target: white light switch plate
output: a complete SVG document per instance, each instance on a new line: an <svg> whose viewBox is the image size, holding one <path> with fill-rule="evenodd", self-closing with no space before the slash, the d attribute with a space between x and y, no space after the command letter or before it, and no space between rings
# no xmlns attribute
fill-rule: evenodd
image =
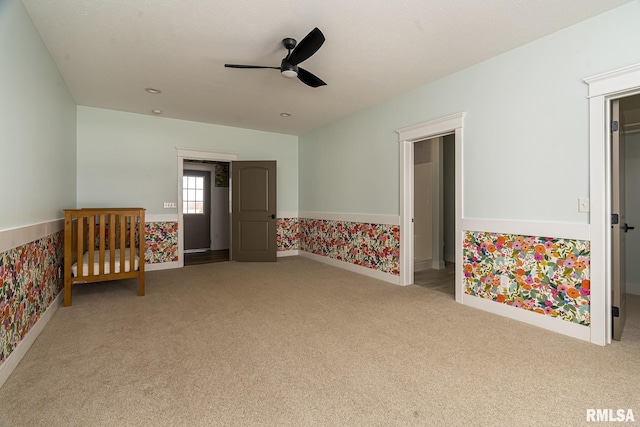
<svg viewBox="0 0 640 427"><path fill-rule="evenodd" d="M176 203L174 202L164 202L164 208L167 209L176 208Z"/></svg>
<svg viewBox="0 0 640 427"><path fill-rule="evenodd" d="M589 198L579 198L578 201L578 211L581 212L590 212L590 202Z"/></svg>

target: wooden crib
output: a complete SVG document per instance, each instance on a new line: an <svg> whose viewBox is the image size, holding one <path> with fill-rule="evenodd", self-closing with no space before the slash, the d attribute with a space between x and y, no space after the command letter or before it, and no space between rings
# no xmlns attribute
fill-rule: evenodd
<svg viewBox="0 0 640 427"><path fill-rule="evenodd" d="M116 208L104 209L85 208L81 209L65 209L64 235L64 306L72 305L72 285L77 284L133 278L139 278L139 296L145 295L144 267L145 263L145 208Z"/></svg>

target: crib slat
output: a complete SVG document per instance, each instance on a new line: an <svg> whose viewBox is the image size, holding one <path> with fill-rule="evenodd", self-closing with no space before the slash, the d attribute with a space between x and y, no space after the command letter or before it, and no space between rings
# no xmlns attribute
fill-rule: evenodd
<svg viewBox="0 0 640 427"><path fill-rule="evenodd" d="M88 245L86 249L88 252L88 275L92 277L95 273L94 271L95 253L95 217L92 215L87 218L89 223L88 228ZM83 248L83 254L85 248Z"/></svg>
<svg viewBox="0 0 640 427"><path fill-rule="evenodd" d="M105 270L104 266L105 262L105 235L106 237L105 228L105 223L107 215L98 215L99 221L99 275L105 275Z"/></svg>
<svg viewBox="0 0 640 427"><path fill-rule="evenodd" d="M137 245L136 244L136 217L132 215L131 220L129 234L129 241L130 263L130 271L134 271L135 266L134 261L135 263L135 257L136 253L135 249Z"/></svg>
<svg viewBox="0 0 640 427"><path fill-rule="evenodd" d="M120 272L124 272L128 270L125 269L125 246L126 236L127 216L123 216L119 216L120 222Z"/></svg>
<svg viewBox="0 0 640 427"><path fill-rule="evenodd" d="M111 213L109 216L109 265L110 266L109 270L109 274L115 274L115 233L117 229L116 226L115 214Z"/></svg>
<svg viewBox="0 0 640 427"><path fill-rule="evenodd" d="M77 267L77 277L80 278L84 276L82 257L83 253L82 251L84 247L84 235L83 237L84 229L84 218L79 216L77 223L77 236L78 258Z"/></svg>

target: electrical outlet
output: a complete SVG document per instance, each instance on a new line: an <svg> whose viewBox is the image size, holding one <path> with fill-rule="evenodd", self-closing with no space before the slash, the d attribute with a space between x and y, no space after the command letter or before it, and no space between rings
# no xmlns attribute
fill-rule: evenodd
<svg viewBox="0 0 640 427"><path fill-rule="evenodd" d="M590 199L588 198L579 198L578 201L578 211L581 212L590 212Z"/></svg>
<svg viewBox="0 0 640 427"><path fill-rule="evenodd" d="M164 202L164 207L165 209L169 209L176 208L176 203L174 202Z"/></svg>
<svg viewBox="0 0 640 427"><path fill-rule="evenodd" d="M508 293L511 285L509 278L505 275L499 275L493 279L496 280L499 278L499 283L498 288L499 286L499 292L504 293Z"/></svg>

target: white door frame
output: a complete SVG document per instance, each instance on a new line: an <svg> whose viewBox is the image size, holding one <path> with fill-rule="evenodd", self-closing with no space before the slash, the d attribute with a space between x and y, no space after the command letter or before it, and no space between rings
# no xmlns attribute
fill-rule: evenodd
<svg viewBox="0 0 640 427"><path fill-rule="evenodd" d="M428 139L453 133L455 134L455 251L456 255L455 272L455 295L456 301L462 303L463 290L462 259L462 221L463 203L462 192L463 132L463 125L464 113L459 113L397 130L399 138L400 180L400 285L409 285L414 283L414 238L413 233L414 199L414 143L420 140Z"/></svg>
<svg viewBox="0 0 640 427"><path fill-rule="evenodd" d="M184 170L184 160L203 160L210 161L231 162L237 160L238 156L236 153L231 153L198 149L176 147L177 152L178 170L177 178L178 200L177 206L178 214L178 268L184 267L184 232L183 227L184 223L183 210L183 205L182 182Z"/></svg>
<svg viewBox="0 0 640 427"><path fill-rule="evenodd" d="M611 169L611 136L610 132L611 112L609 106L611 100L625 97L640 93L640 64L635 65L584 79L589 86L589 103L590 199L591 273L591 343L602 345L611 343L612 314L611 309Z"/></svg>

